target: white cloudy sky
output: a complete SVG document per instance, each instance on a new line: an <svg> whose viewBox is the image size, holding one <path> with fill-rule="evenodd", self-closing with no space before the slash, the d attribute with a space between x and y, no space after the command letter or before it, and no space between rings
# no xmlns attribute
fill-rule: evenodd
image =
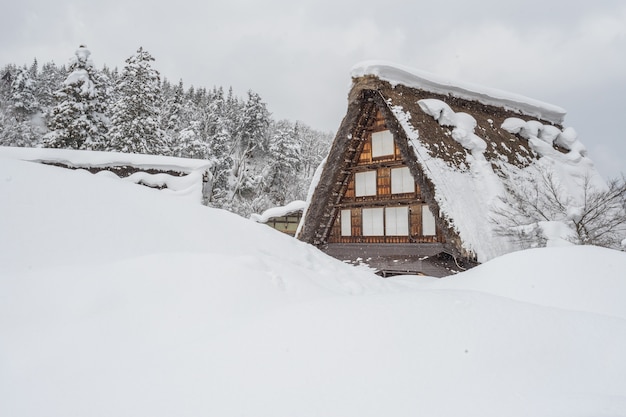
<svg viewBox="0 0 626 417"><path fill-rule="evenodd" d="M622 0L531 0L510 2L499 0L380 1L364 0L267 0L263 2L248 0L154 2L146 0L68 1L44 0L22 0L4 3L0 17L0 64L54 61L58 64L66 63L79 44L87 44L97 66L122 67L126 59L142 46L156 58L155 67L171 81L183 80L186 86L232 86L239 96L251 89L259 93L269 105L274 117L301 120L319 130L335 131L345 113L350 69L358 61L373 59L386 60L465 81L510 91L561 106L568 110L566 125L574 127L602 173L613 178L626 170L626 52L626 3Z"/></svg>

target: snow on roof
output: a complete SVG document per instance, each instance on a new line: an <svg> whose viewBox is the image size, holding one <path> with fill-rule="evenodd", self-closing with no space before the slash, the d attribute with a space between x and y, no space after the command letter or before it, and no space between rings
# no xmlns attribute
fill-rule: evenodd
<svg viewBox="0 0 626 417"><path fill-rule="evenodd" d="M488 105L499 107L518 112L557 124L562 124L566 113L563 108L516 94L482 86L450 79L426 72L383 61L364 61L354 66L351 71L352 78L356 78L368 75L373 75L394 85L401 84L412 88L416 88L439 94L450 95L458 98L475 101Z"/></svg>
<svg viewBox="0 0 626 417"><path fill-rule="evenodd" d="M142 169L150 169L190 173L197 170L206 169L211 166L211 162L206 160L170 157L155 155L136 154L112 152L73 150L68 149L40 148L0 147L0 157L25 161L55 163L66 165L71 167L92 168L122 166L131 166Z"/></svg>
<svg viewBox="0 0 626 417"><path fill-rule="evenodd" d="M292 213L304 210L307 204L305 201L300 200L296 200L291 202L284 206L274 207L266 210L261 214L252 214L249 219L259 223L265 223L271 218L280 217L285 216Z"/></svg>

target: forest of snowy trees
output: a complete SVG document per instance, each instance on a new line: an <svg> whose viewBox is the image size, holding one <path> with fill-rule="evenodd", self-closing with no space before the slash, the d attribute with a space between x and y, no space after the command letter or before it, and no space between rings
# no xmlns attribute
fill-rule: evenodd
<svg viewBox="0 0 626 417"><path fill-rule="evenodd" d="M80 46L67 66L58 66L51 62L40 65L35 59L31 66L10 64L0 67L0 146L44 147L154 154L211 160L213 164L213 193L207 203L211 206L226 209L244 216L297 199L304 199L314 171L325 155L332 140L332 135L314 130L298 121L274 120L258 93L249 90L245 98L236 97L230 88L226 93L222 87L204 88L184 87L182 79L176 85L161 77L149 52L140 47L127 61L122 69L96 68L86 47Z"/></svg>

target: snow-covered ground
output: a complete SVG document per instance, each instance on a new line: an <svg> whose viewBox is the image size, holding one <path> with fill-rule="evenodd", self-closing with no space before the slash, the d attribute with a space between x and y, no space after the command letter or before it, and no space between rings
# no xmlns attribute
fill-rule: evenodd
<svg viewBox="0 0 626 417"><path fill-rule="evenodd" d="M0 416L135 416L457 416L625 416L626 412L626 253L590 247L536 249L503 256L465 273L443 279L404 277L384 280L363 269L352 268L262 224L136 185L82 172L0 158Z"/></svg>

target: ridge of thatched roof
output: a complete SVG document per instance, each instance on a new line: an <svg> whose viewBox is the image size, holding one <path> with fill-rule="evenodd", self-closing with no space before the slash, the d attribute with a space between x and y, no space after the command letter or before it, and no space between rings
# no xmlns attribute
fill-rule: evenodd
<svg viewBox="0 0 626 417"><path fill-rule="evenodd" d="M381 80L390 82L394 86L400 84L410 88L414 88L428 92L449 96L493 106L530 116L556 124L562 124L566 113L564 109L558 106L513 93L476 84L459 81L422 71L381 61L366 61L353 66L351 73L353 79L371 75Z"/></svg>

